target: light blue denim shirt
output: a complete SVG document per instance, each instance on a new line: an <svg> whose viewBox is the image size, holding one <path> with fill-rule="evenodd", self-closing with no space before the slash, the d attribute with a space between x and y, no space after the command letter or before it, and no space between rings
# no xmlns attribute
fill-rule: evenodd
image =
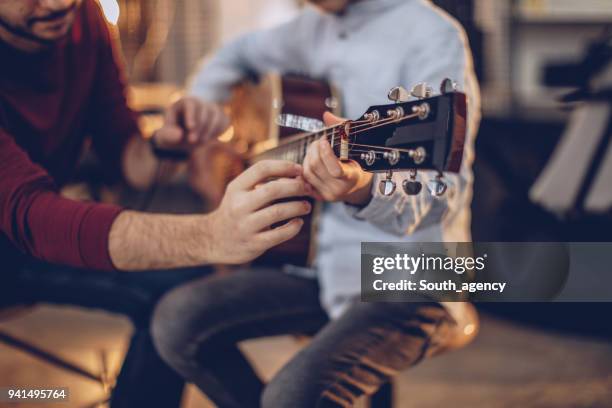
<svg viewBox="0 0 612 408"><path fill-rule="evenodd" d="M362 0L352 4L343 15L325 14L312 7L305 7L294 20L270 30L249 33L226 45L204 64L193 77L190 93L208 101L223 101L228 98L231 86L244 78L247 73L299 73L315 78L325 78L336 86L341 95L344 116L357 119L371 105L389 103L386 96L391 88L398 85L408 88L419 82L427 82L436 89L444 78L452 78L468 96L468 132L461 174L444 176L449 188L444 197L435 199L425 187L418 196L409 197L399 191L389 198L377 192L378 177L374 179L373 198L367 207L360 209L352 208L342 203L326 204L320 220L315 272L322 288L321 302L332 317L340 315L360 295L360 245L362 241L454 242L470 240L470 204L472 193L472 179L473 145L480 118L479 91L472 65L471 55L464 32L452 18L425 0ZM434 176L429 172L419 172L419 178L424 184ZM398 187L407 174L396 173Z"/></svg>

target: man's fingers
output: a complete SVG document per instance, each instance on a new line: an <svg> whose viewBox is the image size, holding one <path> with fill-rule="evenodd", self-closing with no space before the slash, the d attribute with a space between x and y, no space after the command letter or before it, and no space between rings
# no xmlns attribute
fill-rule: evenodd
<svg viewBox="0 0 612 408"><path fill-rule="evenodd" d="M187 139L189 143L194 144L198 142L199 137L199 133L198 128L202 125L201 120L201 113L204 109L202 106L202 104L195 100L191 99L186 99L184 106L184 123L185 129L187 133Z"/></svg>
<svg viewBox="0 0 612 408"><path fill-rule="evenodd" d="M195 130L198 124L199 115L202 108L200 103L192 99L185 99L182 106L183 114L183 119L185 128L190 131Z"/></svg>
<svg viewBox="0 0 612 408"><path fill-rule="evenodd" d="M254 188L257 184L261 184L271 178L278 178L282 177L293 178L301 175L302 171L302 167L299 165L288 161L276 160L264 160L253 165L232 182L232 188L241 191L248 191Z"/></svg>
<svg viewBox="0 0 612 408"><path fill-rule="evenodd" d="M309 196L311 194L310 185L303 180L298 178L290 179L286 178L282 178L277 180L271 181L259 186L253 191L249 193L248 207L253 210L262 208L272 202L289 198Z"/></svg>
<svg viewBox="0 0 612 408"><path fill-rule="evenodd" d="M183 101L178 101L171 106L165 110L164 119L164 126L171 125L180 125L179 121L180 111L179 106L182 102Z"/></svg>
<svg viewBox="0 0 612 408"><path fill-rule="evenodd" d="M300 200L275 204L262 209L250 215L250 217L253 221L253 231L259 232L277 223L294 218L306 215L311 211L312 207L309 202Z"/></svg>
<svg viewBox="0 0 612 408"><path fill-rule="evenodd" d="M185 142L190 145L202 143L218 135L229 126L229 120L218 105L206 103L194 97L190 97L179 100L166 111L165 120L165 126L174 126L182 130L182 140L179 142Z"/></svg>
<svg viewBox="0 0 612 408"><path fill-rule="evenodd" d="M198 142L203 143L220 135L229 125L229 120L222 110L218 106L210 105L202 109L200 117L200 127L198 130L199 136Z"/></svg>
<svg viewBox="0 0 612 408"><path fill-rule="evenodd" d="M204 142L207 137L212 125L214 120L214 113L207 105L201 108L198 113L197 126L194 131L196 138L192 143L200 143Z"/></svg>
<svg viewBox="0 0 612 408"><path fill-rule="evenodd" d="M336 178L340 178L344 175L344 171L339 160L334 153L330 144L326 139L321 139L318 144L319 155L321 159L327 170L331 176Z"/></svg>
<svg viewBox="0 0 612 408"><path fill-rule="evenodd" d="M331 126L336 125L342 123L346 121L346 119L337 116L330 112L325 112L323 116L323 119L326 126Z"/></svg>
<svg viewBox="0 0 612 408"><path fill-rule="evenodd" d="M299 232L304 224L303 220L299 218L296 218L284 224L283 225L267 231L259 233L257 237L263 244L266 250L282 243L296 236Z"/></svg>
<svg viewBox="0 0 612 408"><path fill-rule="evenodd" d="M320 178L313 172L313 166L309 163L304 163L304 177L307 183L311 184L315 189L320 191L325 186L325 182Z"/></svg>
<svg viewBox="0 0 612 408"><path fill-rule="evenodd" d="M320 181L325 182L332 177L329 173L323 161L321 156L320 145L320 140L310 145L307 156L309 167L311 172L315 174Z"/></svg>
<svg viewBox="0 0 612 408"><path fill-rule="evenodd" d="M169 124L165 124L163 127L156 131L154 136L156 144L161 147L167 147L180 144L183 138L183 132L179 126Z"/></svg>
<svg viewBox="0 0 612 408"><path fill-rule="evenodd" d="M193 98L186 98L178 101L166 110L164 121L164 127L170 127L179 129L181 134L181 140L173 140L173 142L168 141L168 143L172 143L187 142L192 143L197 141L197 133L195 132L198 122L198 117L201 103Z"/></svg>
<svg viewBox="0 0 612 408"><path fill-rule="evenodd" d="M320 192L324 190L326 186L325 181L320 177L316 174L314 170L318 164L316 163L318 155L315 151L316 149L316 143L314 143L309 147L309 151L305 159L304 166L304 177L307 182L313 186L316 192ZM312 197L319 199L320 196L315 195Z"/></svg>

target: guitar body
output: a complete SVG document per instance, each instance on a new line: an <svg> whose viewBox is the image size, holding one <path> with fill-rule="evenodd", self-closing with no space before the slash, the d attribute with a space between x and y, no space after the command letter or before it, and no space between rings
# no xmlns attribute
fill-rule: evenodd
<svg viewBox="0 0 612 408"><path fill-rule="evenodd" d="M246 81L235 88L230 104L230 114L233 130L231 141L246 158L276 147L286 138L296 134L299 130L278 126L277 121L280 115L286 114L317 119L321 119L325 111L339 112L339 100L333 88L325 82L298 76L269 74L256 80ZM287 264L308 267L314 255L316 230L316 219L320 209L318 205L314 205L312 213L304 219L305 223L301 231L295 238L269 251L253 262L257 265L278 267Z"/></svg>

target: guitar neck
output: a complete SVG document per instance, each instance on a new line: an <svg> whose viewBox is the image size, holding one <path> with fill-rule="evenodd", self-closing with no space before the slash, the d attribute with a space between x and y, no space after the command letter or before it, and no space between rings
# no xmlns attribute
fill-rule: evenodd
<svg viewBox="0 0 612 408"><path fill-rule="evenodd" d="M302 164L309 146L314 142L325 136L333 147L335 141L340 137L338 129L341 125L331 127L315 132L299 134L288 138L278 146L265 151L253 156L250 160L254 163L263 160L284 160Z"/></svg>

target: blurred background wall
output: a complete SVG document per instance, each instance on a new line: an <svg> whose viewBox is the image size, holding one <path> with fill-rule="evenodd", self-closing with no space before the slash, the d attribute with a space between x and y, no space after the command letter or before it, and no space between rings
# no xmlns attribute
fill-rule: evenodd
<svg viewBox="0 0 612 408"><path fill-rule="evenodd" d="M555 99L563 91L552 91L541 84L540 69L547 63L564 58L579 56L588 40L598 35L606 25L612 23L612 6L609 0L584 0L579 2L568 0L432 0L439 6L454 15L466 27L474 51L477 70L483 86L486 114L494 116L519 116L536 120L561 119L565 116L558 111ZM269 27L290 19L301 5L300 0L99 0L108 10L119 4L118 30L132 82L159 81L183 85L187 76L200 58L210 53L219 46L240 34L255 29Z"/></svg>
<svg viewBox="0 0 612 408"><path fill-rule="evenodd" d="M114 17L114 11L118 5L120 11L116 26L116 34L120 40L131 81L135 83L142 82L162 82L183 86L187 77L193 70L199 60L208 55L216 48L241 34L255 29L269 27L288 20L295 14L298 8L299 0L235 0L231 1L211 0L100 0L104 8Z"/></svg>

